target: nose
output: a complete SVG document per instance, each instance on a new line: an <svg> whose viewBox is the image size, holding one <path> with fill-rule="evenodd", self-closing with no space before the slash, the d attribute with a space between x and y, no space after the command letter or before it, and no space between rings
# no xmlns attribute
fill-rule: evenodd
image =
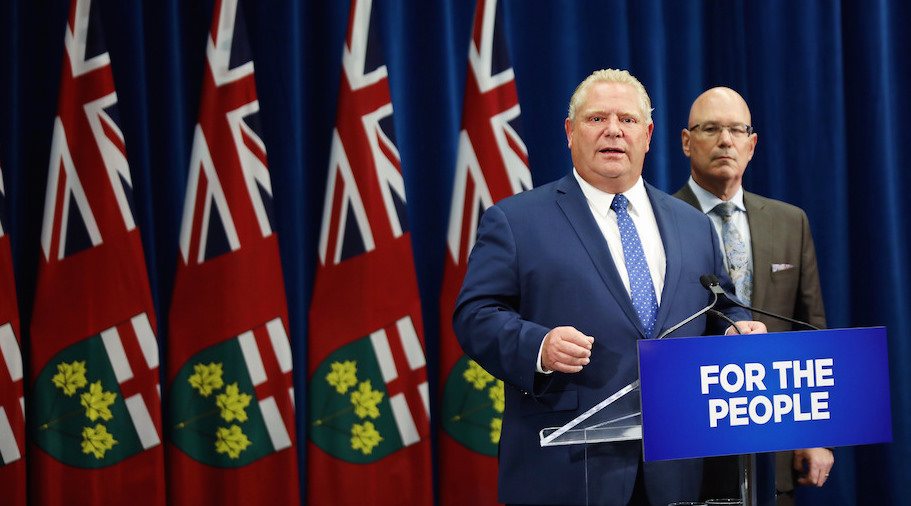
<svg viewBox="0 0 911 506"><path fill-rule="evenodd" d="M719 141L718 141L720 145L727 146L733 144L733 137L731 131L731 127L726 126L722 126L718 137Z"/></svg>
<svg viewBox="0 0 911 506"><path fill-rule="evenodd" d="M604 120L604 129L603 134L609 137L618 137L622 134L622 130L620 126L620 122L619 118L614 117L610 117Z"/></svg>

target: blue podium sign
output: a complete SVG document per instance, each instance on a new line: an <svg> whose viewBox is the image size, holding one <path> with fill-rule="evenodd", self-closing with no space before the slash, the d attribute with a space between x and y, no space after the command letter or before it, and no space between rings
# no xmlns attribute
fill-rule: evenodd
<svg viewBox="0 0 911 506"><path fill-rule="evenodd" d="M639 340L643 448L646 461L767 452L802 448L839 446L890 442L892 438L886 332L885 327L876 327L745 335Z"/></svg>

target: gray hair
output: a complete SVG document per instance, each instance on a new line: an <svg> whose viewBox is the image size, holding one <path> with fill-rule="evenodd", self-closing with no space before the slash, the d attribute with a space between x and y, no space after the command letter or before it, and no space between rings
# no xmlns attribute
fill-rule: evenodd
<svg viewBox="0 0 911 506"><path fill-rule="evenodd" d="M630 74L627 70L609 69L602 69L594 72L590 75L578 85L570 100L568 114L568 119L574 122L577 111L585 99L589 88L594 84L602 82L629 84L635 88L639 96L640 109L645 119L645 125L652 124L652 110L650 99L644 87L639 80Z"/></svg>

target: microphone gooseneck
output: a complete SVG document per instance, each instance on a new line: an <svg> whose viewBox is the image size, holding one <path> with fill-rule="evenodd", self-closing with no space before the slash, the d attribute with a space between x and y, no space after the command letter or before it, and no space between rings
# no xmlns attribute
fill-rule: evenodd
<svg viewBox="0 0 911 506"><path fill-rule="evenodd" d="M747 310L785 321L793 324L802 326L812 330L820 330L819 328L806 322L801 321L770 312L743 304L740 300L730 295L721 287L717 277L713 274L700 275L700 282L708 289L718 296L723 296L736 305Z"/></svg>
<svg viewBox="0 0 911 506"><path fill-rule="evenodd" d="M718 300L718 294L713 292L713 299L711 303L697 312L680 322L664 331L657 337L654 339L662 339L676 330L708 311L714 307Z"/></svg>
<svg viewBox="0 0 911 506"><path fill-rule="evenodd" d="M723 320L731 325L734 329L737 334L742 334L742 333L737 326L735 322L723 313L714 309L710 309L707 313L715 317Z"/></svg>

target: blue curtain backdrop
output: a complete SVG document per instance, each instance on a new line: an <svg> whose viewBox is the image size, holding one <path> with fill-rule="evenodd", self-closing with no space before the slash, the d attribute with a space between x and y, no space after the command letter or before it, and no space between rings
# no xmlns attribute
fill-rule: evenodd
<svg viewBox="0 0 911 506"><path fill-rule="evenodd" d="M799 492L803 505L901 504L911 475L911 347L908 248L911 175L900 156L911 144L909 82L911 4L898 0L791 1L677 0L502 0L533 176L536 186L566 174L572 168L562 126L569 98L576 84L596 68L628 68L649 90L655 109L655 133L644 171L645 179L668 192L676 191L688 177L688 161L681 152L680 137L692 100L707 87L725 85L740 91L750 104L760 143L744 180L746 189L804 207L814 230L829 327L888 326L893 427L893 443L837 449L833 474L824 489ZM242 4L250 33L273 186L297 372L306 370L307 319L349 2L259 0ZM192 135L196 119L212 0L98 1L111 57L161 337L165 338ZM435 367L440 316L438 301L474 0L374 0L380 15L422 299L429 366ZM68 0L5 0L0 5L0 155L26 350L39 251L39 240L52 126L56 108ZM306 392L303 372L296 379L298 393Z"/></svg>

